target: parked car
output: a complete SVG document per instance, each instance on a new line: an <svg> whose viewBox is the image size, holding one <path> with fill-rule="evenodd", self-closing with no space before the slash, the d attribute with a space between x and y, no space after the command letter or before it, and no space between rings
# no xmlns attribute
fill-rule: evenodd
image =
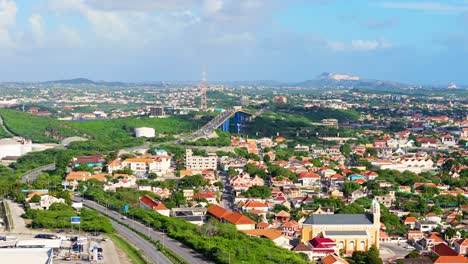
<svg viewBox="0 0 468 264"><path fill-rule="evenodd" d="M55 235L51 234L39 234L37 235L33 238L49 239L58 239L59 237Z"/></svg>

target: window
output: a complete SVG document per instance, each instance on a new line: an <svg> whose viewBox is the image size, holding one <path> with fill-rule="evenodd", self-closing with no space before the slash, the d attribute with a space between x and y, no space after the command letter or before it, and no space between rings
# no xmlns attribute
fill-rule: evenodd
<svg viewBox="0 0 468 264"><path fill-rule="evenodd" d="M360 241L358 250L365 251L365 241Z"/></svg>

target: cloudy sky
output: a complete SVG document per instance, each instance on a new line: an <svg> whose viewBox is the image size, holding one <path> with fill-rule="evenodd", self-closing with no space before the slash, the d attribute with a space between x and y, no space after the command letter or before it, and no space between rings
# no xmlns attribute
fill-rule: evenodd
<svg viewBox="0 0 468 264"><path fill-rule="evenodd" d="M202 65L206 63L208 80L269 80L300 81L313 78L322 72L334 72L356 74L364 77L427 84L468 83L468 0L431 0L427 1L369 0L27 0L0 0L0 81L36 81L82 77L98 80L133 81L178 80L197 80L201 78Z"/></svg>

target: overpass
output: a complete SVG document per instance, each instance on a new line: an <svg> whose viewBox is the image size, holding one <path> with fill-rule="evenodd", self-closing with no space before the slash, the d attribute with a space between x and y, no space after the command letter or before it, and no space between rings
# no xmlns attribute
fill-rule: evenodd
<svg viewBox="0 0 468 264"><path fill-rule="evenodd" d="M221 112L220 114L211 120L201 128L196 131L190 136L185 140L193 140L199 138L208 136L213 133L217 128L223 131L228 132L231 125L231 119L233 122L235 131L232 132L237 133L241 133L243 127L246 122L250 120L251 117L256 116L246 111L238 109L230 110Z"/></svg>

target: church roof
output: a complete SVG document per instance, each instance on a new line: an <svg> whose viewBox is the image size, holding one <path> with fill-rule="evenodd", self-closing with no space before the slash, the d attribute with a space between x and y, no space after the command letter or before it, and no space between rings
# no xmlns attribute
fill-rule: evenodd
<svg viewBox="0 0 468 264"><path fill-rule="evenodd" d="M373 224L371 215L359 214L313 214L302 224L307 225L371 225Z"/></svg>
<svg viewBox="0 0 468 264"><path fill-rule="evenodd" d="M357 237L367 237L368 235L366 231L357 231L347 230L345 231L324 231L324 236L329 237L335 237L333 236L340 237L348 236Z"/></svg>

